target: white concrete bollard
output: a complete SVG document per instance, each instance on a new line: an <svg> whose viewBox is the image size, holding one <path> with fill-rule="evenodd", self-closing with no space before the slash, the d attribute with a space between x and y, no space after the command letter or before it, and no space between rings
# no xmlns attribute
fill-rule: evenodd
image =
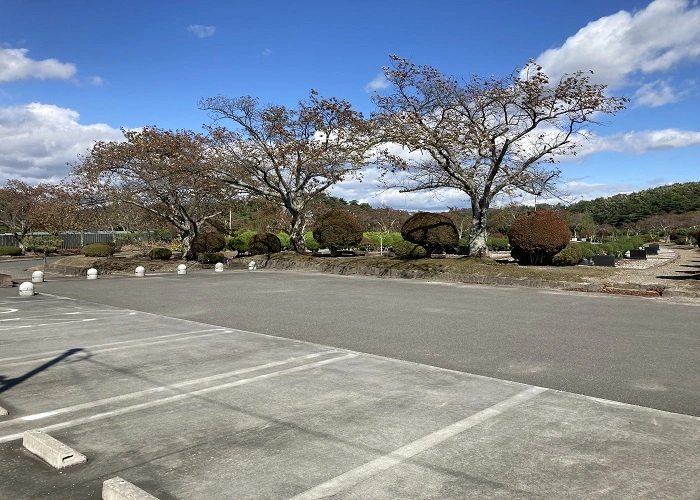
<svg viewBox="0 0 700 500"><path fill-rule="evenodd" d="M36 270L32 274L31 281L34 283L40 283L44 281L44 273L41 271Z"/></svg>
<svg viewBox="0 0 700 500"><path fill-rule="evenodd" d="M91 268L87 270L87 279L90 280L98 279L98 273L97 269L93 268Z"/></svg>
<svg viewBox="0 0 700 500"><path fill-rule="evenodd" d="M249 271L255 270L256 268L256 263L255 261L251 261L250 263L249 261L248 267Z"/></svg>
<svg viewBox="0 0 700 500"><path fill-rule="evenodd" d="M141 277L145 276L145 268L142 266L137 266L135 270L135 274L137 277Z"/></svg>
<svg viewBox="0 0 700 500"><path fill-rule="evenodd" d="M215 272L223 272L224 268L224 267L223 263L219 263L221 262L215 264Z"/></svg>
<svg viewBox="0 0 700 500"><path fill-rule="evenodd" d="M177 274L182 275L186 274L186 272L187 266L184 264L179 264L177 268Z"/></svg>
<svg viewBox="0 0 700 500"><path fill-rule="evenodd" d="M34 291L34 287L33 283L29 282L24 282L20 284L19 289L19 295L22 297L28 296L32 296L36 293Z"/></svg>

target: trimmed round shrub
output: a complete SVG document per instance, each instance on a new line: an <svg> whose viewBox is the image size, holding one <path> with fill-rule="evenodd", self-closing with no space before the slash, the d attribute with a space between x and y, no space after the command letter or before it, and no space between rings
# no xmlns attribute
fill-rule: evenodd
<svg viewBox="0 0 700 500"><path fill-rule="evenodd" d="M331 254L335 254L338 249L354 247L360 243L363 237L363 228L355 216L348 212L341 210L330 210L318 218L315 222L312 233L315 240L321 247L325 247L331 249Z"/></svg>
<svg viewBox="0 0 700 500"><path fill-rule="evenodd" d="M578 264L583 259L583 254L580 246L576 243L569 243L565 248L552 257L552 263L557 266L573 266Z"/></svg>
<svg viewBox="0 0 700 500"><path fill-rule="evenodd" d="M510 226L508 231L509 241L512 248L511 255L522 264L547 265L551 263L552 257L565 248L571 239L571 233L565 220L554 212L545 210L527 212L518 216Z"/></svg>
<svg viewBox="0 0 700 500"><path fill-rule="evenodd" d="M426 257L427 253L424 247L404 240L395 242L392 246L392 250L397 258L406 260L411 259L418 259Z"/></svg>
<svg viewBox="0 0 700 500"><path fill-rule="evenodd" d="M191 247L193 252L197 254L202 253L215 253L224 249L226 241L223 235L216 231L206 231L198 234L192 241Z"/></svg>
<svg viewBox="0 0 700 500"><path fill-rule="evenodd" d="M304 244L307 250L313 252L317 252L320 248L319 243L315 240L311 231L307 231L304 235Z"/></svg>
<svg viewBox="0 0 700 500"><path fill-rule="evenodd" d="M248 251L252 254L272 254L281 252L282 245L280 239L275 234L269 233L258 233L251 237L248 246Z"/></svg>
<svg viewBox="0 0 700 500"><path fill-rule="evenodd" d="M21 248L20 247L10 246L0 246L0 256L21 256L23 252Z"/></svg>
<svg viewBox="0 0 700 500"><path fill-rule="evenodd" d="M148 255L151 260L169 260L172 256L172 252L170 249L162 247L157 247L150 250Z"/></svg>
<svg viewBox="0 0 700 500"><path fill-rule="evenodd" d="M458 246L458 232L452 220L447 216L435 213L425 212L418 212L408 219L403 225L401 229L402 238L406 241L422 246L426 251L428 257L434 252L451 250Z"/></svg>
<svg viewBox="0 0 700 500"><path fill-rule="evenodd" d="M197 254L197 261L203 264L210 264L223 263L227 260L223 253L217 252L202 252Z"/></svg>
<svg viewBox="0 0 700 500"><path fill-rule="evenodd" d="M93 243L87 245L83 247L81 251L85 256L92 257L108 257L114 254L115 249L112 245L105 243Z"/></svg>
<svg viewBox="0 0 700 500"><path fill-rule="evenodd" d="M242 232L238 234L233 237L226 239L225 244L225 248L229 250L236 251L240 253L244 253L248 251L248 245L251 237L255 235L257 232L248 230Z"/></svg>

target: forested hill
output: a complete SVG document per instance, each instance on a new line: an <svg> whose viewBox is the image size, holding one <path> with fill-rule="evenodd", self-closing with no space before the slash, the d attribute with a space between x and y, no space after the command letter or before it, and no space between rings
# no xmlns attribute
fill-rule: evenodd
<svg viewBox="0 0 700 500"><path fill-rule="evenodd" d="M575 212L589 212L596 224L611 224L615 226L635 222L648 216L665 213L671 213L680 214L700 210L700 182L691 182L689 183L676 183L629 194L620 194L610 197L578 202L568 207L568 210Z"/></svg>

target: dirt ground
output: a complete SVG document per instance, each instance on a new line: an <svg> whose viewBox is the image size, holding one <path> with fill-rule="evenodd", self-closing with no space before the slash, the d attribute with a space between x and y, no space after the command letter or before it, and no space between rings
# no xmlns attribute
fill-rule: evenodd
<svg viewBox="0 0 700 500"><path fill-rule="evenodd" d="M650 285L657 284L667 287L683 290L700 291L700 249L693 247L673 246L675 247L661 247L658 256L650 256L645 260L623 260L616 268L615 274L610 278L602 279L601 282L605 284L612 282Z"/></svg>

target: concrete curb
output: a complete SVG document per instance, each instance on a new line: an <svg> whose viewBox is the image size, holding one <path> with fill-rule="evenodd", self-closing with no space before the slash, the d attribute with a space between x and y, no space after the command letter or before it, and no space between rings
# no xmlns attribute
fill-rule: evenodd
<svg viewBox="0 0 700 500"><path fill-rule="evenodd" d="M26 449L39 457L56 469L59 470L75 465L87 462L87 458L82 454L76 451L40 430L30 430L23 433L23 445Z"/></svg>
<svg viewBox="0 0 700 500"><path fill-rule="evenodd" d="M158 500L157 497L153 496L129 482L119 477L115 477L103 482L102 497L103 500Z"/></svg>

